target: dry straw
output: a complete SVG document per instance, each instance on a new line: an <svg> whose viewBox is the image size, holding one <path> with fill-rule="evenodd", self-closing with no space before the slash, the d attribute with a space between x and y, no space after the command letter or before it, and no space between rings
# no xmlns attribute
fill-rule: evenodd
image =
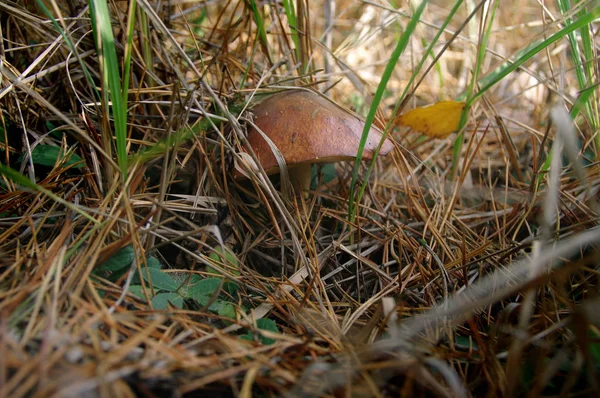
<svg viewBox="0 0 600 398"><path fill-rule="evenodd" d="M0 3L0 396L15 397L224 395L228 396L473 396L599 395L596 375L600 360L598 305L598 80L595 26L600 10L594 2L543 4L533 1L434 2L299 1L87 2L48 1ZM307 196L286 195L286 179L267 175L257 164L263 153L254 153L246 137L253 120L252 107L274 93L298 88L320 92L385 131L395 148L390 155L356 167L357 184L353 188L353 163L314 166ZM441 100L467 101L460 132L438 140L393 124L398 113ZM364 190L354 209L349 204L350 192ZM244 169L248 179L234 179L236 164Z"/></svg>

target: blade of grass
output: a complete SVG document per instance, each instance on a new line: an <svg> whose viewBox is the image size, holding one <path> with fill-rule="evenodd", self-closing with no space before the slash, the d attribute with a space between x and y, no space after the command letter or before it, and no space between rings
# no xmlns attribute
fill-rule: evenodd
<svg viewBox="0 0 600 398"><path fill-rule="evenodd" d="M572 120L575 120L579 114L582 108L589 100L591 96L595 94L596 90L598 87L596 84L581 91L579 97L571 109L570 113L569 113ZM550 167L554 151L553 148L550 148L549 152L543 164L539 169L538 174L536 181L536 187L538 190L544 178Z"/></svg>
<svg viewBox="0 0 600 398"><path fill-rule="evenodd" d="M269 64L272 65L273 63L272 58L270 54L268 42L264 26L264 21L260 12L257 5L255 0L249 0L251 1L246 0L246 2L249 6L252 12L253 17L255 22L257 26L258 34L263 50L269 61Z"/></svg>
<svg viewBox="0 0 600 398"><path fill-rule="evenodd" d="M450 176L450 179L454 179L456 175L464 139L464 128L467 124L470 107L471 107L474 101L472 99L476 81L478 80L481 70L481 65L483 64L486 52L487 45L490 37L494 19L499 5L497 0L493 7L493 9L486 21L481 21L486 24L487 28L484 33L478 46L476 63L472 78L468 87L466 104L461 115L458 128L458 133L454 143L452 157L452 164Z"/></svg>
<svg viewBox="0 0 600 398"><path fill-rule="evenodd" d="M153 72L154 68L152 60L152 52L149 25L147 15L143 12L139 12L139 20L140 28L139 33L143 42L142 46L144 65L147 71ZM154 80L150 77L150 73L146 77L146 83L148 87L154 87Z"/></svg>
<svg viewBox="0 0 600 398"><path fill-rule="evenodd" d="M132 0L129 5L128 13L127 28L127 40L125 50L125 55L123 69L123 87L122 85L123 99L124 103L127 104L128 96L128 91L130 75L131 59L133 46L133 42L135 22L135 17L137 6L137 0Z"/></svg>
<svg viewBox="0 0 600 398"><path fill-rule="evenodd" d="M59 24L50 11L46 6L42 0L36 0L36 4L45 15L50 19L56 30L60 33L71 52L75 56L78 61L84 75L88 83L89 87L91 87L93 94L95 98L100 99L100 94L97 89L93 79L89 70L84 62L80 56L80 52L76 49L72 42L70 38L66 33L61 24Z"/></svg>
<svg viewBox="0 0 600 398"><path fill-rule="evenodd" d="M588 26L587 24L576 31L570 32L567 36L571 50L569 53L575 69L578 84L581 91L589 85L594 74L593 66L594 62L593 45ZM592 130L596 131L598 124L598 111L596 106L597 102L594 97L594 101L587 101L583 104L585 108L586 114L592 126ZM558 5L561 12L566 17L565 22L567 26L573 23L573 19L569 16L571 9L571 4L569 0L557 0ZM596 149L600 148L600 137L598 134L595 141ZM580 37L582 49L580 49L579 42ZM586 11L582 8L580 15Z"/></svg>
<svg viewBox="0 0 600 398"><path fill-rule="evenodd" d="M379 105L386 87L400 56L406 48L410 38L429 0L423 0L408 23L404 32L400 38L384 70L382 77L375 94L366 120L358 150L357 156L355 161L350 191L348 214L348 220L352 223L356 216L357 206L354 204L360 201L368 180L365 180L357 198L355 198L357 177L364 149L368 135ZM377 158L375 155L373 161Z"/></svg>
<svg viewBox="0 0 600 398"><path fill-rule="evenodd" d="M144 163L150 160L165 154L168 149L175 148L199 134L203 131L209 130L213 124L219 124L224 120L216 118L206 118L201 120L195 126L182 128L170 135L157 142L157 143L143 150L136 154L129 157L128 162L129 165L136 163Z"/></svg>
<svg viewBox="0 0 600 398"><path fill-rule="evenodd" d="M102 78L102 98L107 111L112 108L114 120L114 127L116 140L117 158L123 183L127 178L127 151L126 147L127 137L127 103L124 99L124 92L119 71L120 69L116 53L116 49L108 5L106 0L89 0L90 10L93 23L93 27L94 33L98 47Z"/></svg>
<svg viewBox="0 0 600 398"><path fill-rule="evenodd" d="M538 43L534 43L519 53L515 61L511 62L505 62L497 68L489 75L482 79L480 83L483 87L474 95L468 99L466 109L475 101L497 83L506 77L507 75L516 70L538 53L547 47L568 35L568 34L588 25L596 19L600 17L600 6L595 8L591 11L582 15L578 20L560 30L546 39ZM543 178L551 163L553 150L551 150L540 170L536 184L539 186ZM457 163L455 160L459 154L460 146L457 138L455 144L453 156L453 170ZM583 98L583 94L577 102L579 105L575 113L578 113L582 105L587 102L579 101ZM588 93L585 98L589 98L592 93Z"/></svg>
<svg viewBox="0 0 600 398"><path fill-rule="evenodd" d="M297 20L296 13L292 0L282 0L285 11L292 36L292 40L294 43L296 55L296 59L299 60L301 59L300 54L300 46L299 37L297 29L298 24Z"/></svg>
<svg viewBox="0 0 600 398"><path fill-rule="evenodd" d="M579 19L555 33L548 38L542 41L531 45L519 53L515 61L508 61L499 66L490 74L482 79L480 83L483 87L469 99L467 105L470 105L496 84L504 79L507 75L516 70L538 53L550 45L561 39L571 32L589 24L600 17L600 5L591 11L581 16Z"/></svg>
<svg viewBox="0 0 600 398"><path fill-rule="evenodd" d="M438 60L462 30L468 22L484 4L486 0L481 1L478 5L465 20L452 37L447 42L440 52L434 57L431 64L425 71L420 81L413 87L413 83L418 75L428 56L433 56L433 48L441 36L445 29L456 13L462 4L462 0L457 1L447 17L439 28L437 33L427 49L418 65L413 69L413 73L410 78L392 113L392 116L388 122L383 137L375 151L373 161L370 162L366 175L365 180L367 180L371 174L375 165L375 161L380 151L382 145L393 122L398 111L414 93L427 73L436 65ZM363 183L359 196L361 198L367 185Z"/></svg>
<svg viewBox="0 0 600 398"><path fill-rule="evenodd" d="M600 6L595 8L591 11L582 15L578 20L572 23L550 37L547 41L552 39L550 44L579 29L583 29L600 16ZM597 87L595 84L590 87L582 88L580 95L571 110L570 114L573 121L578 116L582 109L586 109L589 114L591 108L587 106L592 102L596 104L596 101L591 101L590 98L595 97ZM544 162L539 169L537 178L535 183L538 190L550 167L554 153L553 149L551 148ZM600 148L600 136L596 136L596 148ZM593 118L598 118L597 111L594 116L589 116L593 124ZM546 42L544 41L529 52L531 52ZM574 59L576 66L578 60Z"/></svg>
<svg viewBox="0 0 600 398"><path fill-rule="evenodd" d="M413 86L414 81L415 81L428 57L433 56L433 49L436 44L448 25L463 3L463 0L458 0L450 11L447 17L440 26L435 36L424 53L422 59L413 70L413 72L401 95L400 94L399 100L392 114L392 119L397 113L399 108L403 107L404 104L407 99L412 96L424 78L432 68L437 65L439 66L437 62L444 52L451 44L461 31L464 26L472 17L479 8L484 4L485 0L480 3L475 9L466 19L464 23L459 27L455 33L447 42L442 49L433 59L429 67L425 70L421 79ZM442 80L443 76L440 76L440 80Z"/></svg>
<svg viewBox="0 0 600 398"><path fill-rule="evenodd" d="M0 163L0 175L1 175L26 189L43 194L47 196L54 201L59 203L82 216L95 224L99 223L98 221L75 205L61 198L45 188L29 180L29 179L10 167Z"/></svg>

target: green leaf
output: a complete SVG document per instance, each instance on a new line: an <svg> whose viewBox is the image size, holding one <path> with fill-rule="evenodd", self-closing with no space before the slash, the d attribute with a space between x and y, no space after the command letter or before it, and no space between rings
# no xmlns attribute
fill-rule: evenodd
<svg viewBox="0 0 600 398"><path fill-rule="evenodd" d="M158 269L159 271L162 267L162 263L159 260L152 256L151 256L146 259L146 264L148 268ZM132 280L132 284L140 284L140 277L138 273L136 273L135 275L134 273ZM143 265L142 268L144 268Z"/></svg>
<svg viewBox="0 0 600 398"><path fill-rule="evenodd" d="M224 317L234 319L236 318L236 313L235 308L232 303L220 300L216 300L218 301L218 309L217 311L218 315Z"/></svg>
<svg viewBox="0 0 600 398"><path fill-rule="evenodd" d="M259 329L268 331L276 333L279 333L279 330L276 324L273 320L266 318L261 318L256 321L256 324Z"/></svg>
<svg viewBox="0 0 600 398"><path fill-rule="evenodd" d="M214 293L219 287L221 285L222 279L218 278L207 278L200 281L192 286L188 290L188 297L199 301L202 305L206 305L200 301L202 298L208 298L214 294Z"/></svg>
<svg viewBox="0 0 600 398"><path fill-rule="evenodd" d="M273 62L269 50L269 45L265 30L265 25L255 0L250 0L246 3L250 6L257 27L261 44L263 48L264 52L268 59L270 64L274 63Z"/></svg>
<svg viewBox="0 0 600 398"><path fill-rule="evenodd" d="M63 131L59 130L57 130L57 126L53 123L50 121L46 121L45 124L47 131L48 129L49 134L55 138L60 140L61 139L63 135Z"/></svg>
<svg viewBox="0 0 600 398"><path fill-rule="evenodd" d="M233 253L229 248L225 247L225 251L220 247L216 247L210 255L209 258L215 262L224 264L228 266L228 270L235 275L239 275L239 264L236 257ZM218 269L208 266L208 273L219 276L223 275Z"/></svg>
<svg viewBox="0 0 600 398"><path fill-rule="evenodd" d="M146 264L148 267L149 268L159 269L159 271L162 267L162 263L156 258L157 257L151 256L146 259Z"/></svg>
<svg viewBox="0 0 600 398"><path fill-rule="evenodd" d="M69 156L64 163L65 166L70 166L76 164L74 168L83 168L82 158L74 153L70 153L66 154L62 147L41 144L34 147L31 153L32 162L40 165L52 167L66 156Z"/></svg>
<svg viewBox="0 0 600 398"><path fill-rule="evenodd" d="M190 293L190 289L196 284L203 280L201 276L196 274L192 274L191 277L188 273L184 273L177 276L178 277L172 276L180 286L178 292L182 297L186 298L193 299Z"/></svg>
<svg viewBox="0 0 600 398"><path fill-rule="evenodd" d="M531 360L526 360L522 365L521 375L522 381L526 388L530 389L534 381L536 376L535 365Z"/></svg>
<svg viewBox="0 0 600 398"><path fill-rule="evenodd" d="M178 308L182 308L184 300L180 295L170 292L166 293L159 293L152 298L151 302L154 309L159 310L164 310L168 309L169 304Z"/></svg>
<svg viewBox="0 0 600 398"><path fill-rule="evenodd" d="M272 332L279 333L279 330L275 322L270 319L266 318L262 318L256 321L256 325L258 329ZM263 344L268 345L275 343L275 340L271 338L267 338L259 334L258 338ZM254 333L250 330L248 333L238 337L244 340L254 340Z"/></svg>
<svg viewBox="0 0 600 398"><path fill-rule="evenodd" d="M455 335L455 343L460 346L473 348L478 349L477 345L470 336L457 335L456 337Z"/></svg>
<svg viewBox="0 0 600 398"><path fill-rule="evenodd" d="M287 18L289 28L290 28L292 39L294 43L295 52L298 60L302 59L301 54L300 37L299 37L297 17L296 12L294 6L294 2L291 0L283 0L282 2L284 7Z"/></svg>
<svg viewBox="0 0 600 398"><path fill-rule="evenodd" d="M128 292L137 297L143 300L145 300L146 299L144 294L143 289L141 285L130 285Z"/></svg>
<svg viewBox="0 0 600 398"><path fill-rule="evenodd" d="M130 244L120 249L108 259L99 266L95 268L94 272L101 272L108 271L115 272L123 269L130 266L134 259L135 255L133 248Z"/></svg>
<svg viewBox="0 0 600 398"><path fill-rule="evenodd" d="M329 183L337 177L337 170L334 163L327 163L320 165L313 165L311 176L311 189L316 189L318 184L320 180L320 174L322 174L322 178L321 183L325 184Z"/></svg>
<svg viewBox="0 0 600 398"><path fill-rule="evenodd" d="M142 276L146 282L151 283L154 289L163 290L170 292L177 291L178 285L173 278L169 275L156 268L150 268L142 269Z"/></svg>
<svg viewBox="0 0 600 398"><path fill-rule="evenodd" d="M234 295L238 292L239 288L238 284L234 282L224 282L223 285L223 290L229 294L233 296Z"/></svg>
<svg viewBox="0 0 600 398"><path fill-rule="evenodd" d="M203 296L198 296L193 298L203 307L204 307L208 306L208 310L215 313L218 313L222 303L223 303L223 300L217 299L216 299L211 302L212 296L207 296L209 295Z"/></svg>
<svg viewBox="0 0 600 398"><path fill-rule="evenodd" d="M218 288L222 286L223 290L233 294L237 291L238 287L236 283L226 282L224 284L222 278L207 278L199 281L180 290L182 296L195 300L202 306L204 307L208 305L208 310L224 317L231 318L236 318L236 310L233 304L226 300L217 298L210 302ZM196 280L197 275L193 275L192 280Z"/></svg>

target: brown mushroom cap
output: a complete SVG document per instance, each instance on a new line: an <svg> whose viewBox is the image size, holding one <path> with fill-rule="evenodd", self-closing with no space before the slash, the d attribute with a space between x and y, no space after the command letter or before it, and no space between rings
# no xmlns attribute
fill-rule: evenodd
<svg viewBox="0 0 600 398"><path fill-rule="evenodd" d="M289 167L309 163L331 162L355 159L365 123L362 119L313 92L306 90L290 90L270 97L253 108L254 122L270 139L280 151ZM266 172L270 174L278 171L278 163L269 145L255 128L249 127L247 139ZM363 159L371 159L382 137L382 133L372 126L363 153ZM387 138L381 147L380 154L385 155L393 149L393 145Z"/></svg>

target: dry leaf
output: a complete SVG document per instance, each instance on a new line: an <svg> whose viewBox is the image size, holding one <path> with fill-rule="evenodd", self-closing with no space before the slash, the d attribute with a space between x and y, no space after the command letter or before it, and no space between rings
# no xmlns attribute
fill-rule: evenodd
<svg viewBox="0 0 600 398"><path fill-rule="evenodd" d="M428 106L417 108L401 115L396 118L396 125L407 126L432 138L444 138L458 129L461 114L465 106L465 102L446 101L442 101Z"/></svg>

